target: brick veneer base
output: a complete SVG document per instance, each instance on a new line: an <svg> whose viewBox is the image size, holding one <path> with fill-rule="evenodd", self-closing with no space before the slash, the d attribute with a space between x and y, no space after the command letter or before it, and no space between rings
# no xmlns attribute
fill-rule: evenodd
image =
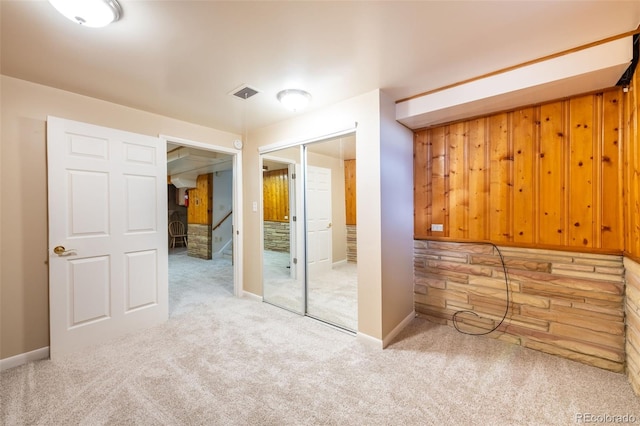
<svg viewBox="0 0 640 426"><path fill-rule="evenodd" d="M271 250L281 252L289 252L290 248L290 224L287 222L264 221L263 231L264 229L264 248L267 250Z"/></svg>
<svg viewBox="0 0 640 426"><path fill-rule="evenodd" d="M347 261L357 263L357 225L346 225L347 239Z"/></svg>
<svg viewBox="0 0 640 426"><path fill-rule="evenodd" d="M625 301L626 323L626 371L630 382L636 394L640 396L640 265L626 257L624 261L626 281Z"/></svg>
<svg viewBox="0 0 640 426"><path fill-rule="evenodd" d="M193 224L189 223L187 228L188 240L188 249L187 254L190 256L207 260L212 258L212 234L210 225Z"/></svg>
<svg viewBox="0 0 640 426"><path fill-rule="evenodd" d="M625 369L624 269L622 256L499 247L506 264L510 291L508 315L502 325L489 336L612 371L621 372ZM416 312L438 322L453 325L453 316L457 311L468 310L478 314L461 313L456 316L459 329L470 332L481 332L489 330L499 323L504 314L506 305L506 287L502 265L497 250L490 244L457 243L417 240L414 244L414 292Z"/></svg>

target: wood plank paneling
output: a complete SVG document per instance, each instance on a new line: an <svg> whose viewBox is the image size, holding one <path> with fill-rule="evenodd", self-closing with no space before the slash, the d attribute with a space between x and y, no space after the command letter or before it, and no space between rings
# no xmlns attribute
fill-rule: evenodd
<svg viewBox="0 0 640 426"><path fill-rule="evenodd" d="M189 189L189 205L187 211L188 224L193 224L212 225L212 210L213 188L213 174L206 174L204 175L198 175L196 182L196 188Z"/></svg>
<svg viewBox="0 0 640 426"><path fill-rule="evenodd" d="M487 213L488 201L487 199L489 191L487 175L488 170L485 139L485 119L477 119L468 122L468 140L467 147L468 151L469 175L468 220L468 238L474 240L485 240L487 237Z"/></svg>
<svg viewBox="0 0 640 426"><path fill-rule="evenodd" d="M430 188L431 184L431 166L428 139L429 133L422 132L414 135L414 233L425 236L430 235L428 227L432 223L430 211L431 211L431 192Z"/></svg>
<svg viewBox="0 0 640 426"><path fill-rule="evenodd" d="M279 170L267 171L263 172L263 221L289 222L289 210L288 169L281 169Z"/></svg>
<svg viewBox="0 0 640 426"><path fill-rule="evenodd" d="M626 229L625 240L625 251L637 260L640 260L640 150L639 145L640 133L639 129L640 97L636 94L640 88L638 74L636 71L631 83L630 90L625 94L624 113L626 134L625 139L625 204L626 202L625 211Z"/></svg>
<svg viewBox="0 0 640 426"><path fill-rule="evenodd" d="M569 100L569 111L570 115L569 124L570 131L569 136L569 157L568 161L569 171L568 196L569 196L568 215L570 222L568 227L569 241L570 246L594 247L593 237L594 211L593 207L596 202L593 197L594 169L594 147L599 144L598 135L594 134L593 116L595 96L584 96Z"/></svg>
<svg viewBox="0 0 640 426"><path fill-rule="evenodd" d="M466 219L468 206L468 189L466 157L464 123L457 123L447 127L447 145L449 164L449 203L450 207L449 220L449 236L453 238L465 238L467 235Z"/></svg>
<svg viewBox="0 0 640 426"><path fill-rule="evenodd" d="M622 247L623 232L622 228L623 194L622 190L623 182L622 153L620 141L622 124L622 100L620 91L612 91L603 93L603 117L601 159L601 175L599 191L603 194L600 212L601 218L600 233L602 247ZM604 182L608 183L605 188Z"/></svg>
<svg viewBox="0 0 640 426"><path fill-rule="evenodd" d="M356 216L356 159L344 160L345 182L345 197L346 219L346 225L357 225Z"/></svg>
<svg viewBox="0 0 640 426"><path fill-rule="evenodd" d="M446 162L445 127L441 127L431 132L429 144L430 148L431 180L431 216L432 224L441 224L445 225L444 232L436 231L431 231L431 235L445 236L448 231L445 221L448 211L448 207L445 198L448 187L446 176Z"/></svg>
<svg viewBox="0 0 640 426"><path fill-rule="evenodd" d="M415 238L437 237L455 240L485 240L522 246L585 250L590 249L621 250L623 242L622 185L620 130L623 114L622 89L602 92L431 128L416 132L414 164L415 212ZM634 155L628 154L626 174L635 178L637 191L640 166ZM640 200L626 208L636 214L628 222L637 228L640 224ZM431 231L431 224L444 224L443 232Z"/></svg>
<svg viewBox="0 0 640 426"><path fill-rule="evenodd" d="M513 112L512 120L513 155L514 161L513 212L513 242L534 243L534 225L537 214L537 207L534 195L534 186L538 179L535 173L537 151L534 141L534 108L529 108Z"/></svg>
<svg viewBox="0 0 640 426"><path fill-rule="evenodd" d="M488 142L490 149L490 168L489 172L490 178L489 213L489 232L490 240L499 242L511 240L511 227L510 202L512 195L511 169L513 157L509 144L508 117L505 113L488 117Z"/></svg>
<svg viewBox="0 0 640 426"><path fill-rule="evenodd" d="M540 129L539 154L539 192L538 196L540 212L537 218L538 222L538 242L545 244L563 246L565 229L564 216L564 171L565 133L563 119L563 105L560 101L540 106L540 119L539 123Z"/></svg>

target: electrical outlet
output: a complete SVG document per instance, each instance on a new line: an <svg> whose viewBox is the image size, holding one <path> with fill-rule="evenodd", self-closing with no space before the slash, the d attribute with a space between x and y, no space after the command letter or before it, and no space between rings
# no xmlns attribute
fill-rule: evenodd
<svg viewBox="0 0 640 426"><path fill-rule="evenodd" d="M433 224L432 223L431 228L432 231L443 232L444 228L443 224Z"/></svg>

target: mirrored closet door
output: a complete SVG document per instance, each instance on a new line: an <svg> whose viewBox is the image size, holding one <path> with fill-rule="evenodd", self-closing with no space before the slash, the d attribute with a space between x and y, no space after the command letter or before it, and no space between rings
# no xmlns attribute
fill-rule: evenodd
<svg viewBox="0 0 640 426"><path fill-rule="evenodd" d="M264 301L323 321L351 331L357 331L357 283L355 161L355 133L267 153L261 155L263 171L263 297Z"/></svg>
<svg viewBox="0 0 640 426"><path fill-rule="evenodd" d="M305 313L304 265L300 263L303 259L303 227L297 216L297 211L302 210L297 196L302 190L300 175L302 156L302 147L298 146L262 155L263 192L262 199L263 223L263 297L264 301L301 314Z"/></svg>
<svg viewBox="0 0 640 426"><path fill-rule="evenodd" d="M307 270L306 290L307 302L306 311L307 315L350 330L357 330L357 258L355 250L355 134L305 145L305 207Z"/></svg>

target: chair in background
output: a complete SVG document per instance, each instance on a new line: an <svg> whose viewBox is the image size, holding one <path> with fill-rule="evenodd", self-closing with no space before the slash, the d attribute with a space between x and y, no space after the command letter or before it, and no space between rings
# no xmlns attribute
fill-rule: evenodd
<svg viewBox="0 0 640 426"><path fill-rule="evenodd" d="M180 221L171 221L168 226L169 230L169 234L171 238L170 247L174 248L177 242L187 247L187 235L185 232L185 228L184 224Z"/></svg>

